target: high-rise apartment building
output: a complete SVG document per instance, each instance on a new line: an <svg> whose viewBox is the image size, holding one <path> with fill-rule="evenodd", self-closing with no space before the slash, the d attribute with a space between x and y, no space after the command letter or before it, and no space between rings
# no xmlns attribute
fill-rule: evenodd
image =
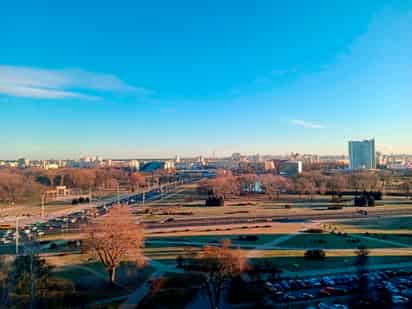
<svg viewBox="0 0 412 309"><path fill-rule="evenodd" d="M349 141L349 153L350 169L376 169L376 160L375 143L375 139L370 140L356 141Z"/></svg>

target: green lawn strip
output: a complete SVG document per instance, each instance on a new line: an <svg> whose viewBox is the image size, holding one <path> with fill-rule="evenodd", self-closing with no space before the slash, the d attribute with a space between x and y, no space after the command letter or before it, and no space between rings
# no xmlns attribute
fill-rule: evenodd
<svg viewBox="0 0 412 309"><path fill-rule="evenodd" d="M178 274L166 273L164 277L157 280L154 284L153 292L146 296L138 308L140 309L155 308L183 308L195 298L199 289L203 282L203 279L201 275L193 274Z"/></svg>
<svg viewBox="0 0 412 309"><path fill-rule="evenodd" d="M166 241L189 242L194 242L198 243L199 242L207 244L208 243L217 243L224 239L230 239L233 244L242 245L242 244L251 245L258 245L266 243L271 241L283 235L281 234L254 234L240 235L242 234L236 235L222 235L216 234L218 235L207 235L191 236L187 236L173 237L175 236L167 237L151 237L150 240L163 241L168 242ZM257 236L258 238L256 241L252 240L253 241L241 240L238 238L242 236ZM157 246L159 244L153 244L153 246Z"/></svg>
<svg viewBox="0 0 412 309"><path fill-rule="evenodd" d="M322 261L315 261L306 259L303 257L270 257L254 258L249 261L254 264L259 263L259 264L268 261L280 269L286 271L295 271L298 273L299 271L316 270L332 269L349 267L350 266L354 266L355 262L355 256L349 256L347 257L327 257ZM368 260L369 265L384 264L394 264L404 262L411 262L411 256L371 256Z"/></svg>
<svg viewBox="0 0 412 309"><path fill-rule="evenodd" d="M366 233L369 230L382 230L383 233L386 230L411 230L412 226L412 217L407 217L382 218L376 219L349 220L347 220L337 223L333 223L333 225L340 225L365 230Z"/></svg>
<svg viewBox="0 0 412 309"><path fill-rule="evenodd" d="M154 269L148 266L135 272L137 277L127 278L130 274L129 268L123 263L117 270L117 281L119 285L112 286L108 282L108 277L107 273L101 264L96 262L91 263L86 263L78 265L71 265L57 268L53 272L52 277L67 279L74 283L76 291L73 296L72 304L84 305L86 303L91 303L127 295L134 291L137 288L153 273ZM98 273L99 275L92 274L94 272Z"/></svg>
<svg viewBox="0 0 412 309"><path fill-rule="evenodd" d="M349 234L345 236L336 234L310 234L298 234L294 237L279 244L278 243L278 247L303 249L308 248L340 249L345 249L356 248L360 246L365 246L370 249L375 248L396 248L400 247L393 244L388 244L377 240L375 241L371 239L363 239L359 238L356 234Z"/></svg>

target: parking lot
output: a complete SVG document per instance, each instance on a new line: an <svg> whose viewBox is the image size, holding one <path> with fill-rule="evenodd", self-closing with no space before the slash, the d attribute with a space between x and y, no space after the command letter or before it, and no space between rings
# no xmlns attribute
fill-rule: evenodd
<svg viewBox="0 0 412 309"><path fill-rule="evenodd" d="M332 276L317 277L304 279L287 279L274 282L269 281L265 282L265 287L269 294L270 300L275 304L283 303L290 304L302 302L303 303L307 302L307 308L332 309L342 309L349 308L347 304L350 297L364 297L365 291L361 288L366 286L367 296L371 298L375 296L382 304L386 304L396 308L410 308L412 293L412 270L404 270L394 271L388 270L365 273L361 275L355 274L344 274ZM337 302L346 298L342 296L347 296L345 301Z"/></svg>

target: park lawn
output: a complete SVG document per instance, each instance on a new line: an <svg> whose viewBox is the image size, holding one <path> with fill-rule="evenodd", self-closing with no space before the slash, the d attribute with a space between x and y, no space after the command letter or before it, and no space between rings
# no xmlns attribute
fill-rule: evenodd
<svg viewBox="0 0 412 309"><path fill-rule="evenodd" d="M307 233L305 234L297 234L296 236L278 244L278 247L303 249L308 248L338 249L347 249L356 248L360 246L364 246L368 248L376 248L399 247L393 244L389 244L382 242L378 240L374 241L373 239L364 239L360 238L355 234L348 234L347 236L335 234L311 234Z"/></svg>
<svg viewBox="0 0 412 309"><path fill-rule="evenodd" d="M412 247L412 231L411 233L395 234L377 234L369 235L372 237L385 240L397 242L404 244L409 245Z"/></svg>
<svg viewBox="0 0 412 309"><path fill-rule="evenodd" d="M349 267L354 265L356 258L354 250L326 250L326 258L322 261L309 260L304 258L304 250L267 250L265 251L258 251L253 253L253 256L250 256L249 261L254 264L268 261L277 267L285 271L300 271L321 270L341 268ZM412 251L407 249L372 249L367 263L371 265L384 264L394 264L404 262L411 262L412 258Z"/></svg>
<svg viewBox="0 0 412 309"><path fill-rule="evenodd" d="M375 219L377 218L369 219L369 218L353 220L347 220L339 222L330 222L330 224L334 225L340 230L350 233L362 233L366 232L373 233L388 233L386 234L395 233L412 233L412 216L408 217L386 217Z"/></svg>
<svg viewBox="0 0 412 309"><path fill-rule="evenodd" d="M194 254L200 251L200 247L184 246L165 246L163 247L159 247L145 248L144 251L145 256L152 259L159 260L167 259L171 259L175 260L177 256L181 255L184 256L188 254Z"/></svg>
<svg viewBox="0 0 412 309"><path fill-rule="evenodd" d="M74 284L75 292L71 297L70 303L75 307L108 299L125 296L131 293L147 280L154 271L154 267L148 266L141 269L134 268L132 269L123 262L116 271L116 285L114 286L109 284L108 275L103 266L97 262L67 265L53 270L52 277L62 279L68 280Z"/></svg>
<svg viewBox="0 0 412 309"><path fill-rule="evenodd" d="M230 234L218 235L220 234L212 235L199 235L187 236L171 237L173 236L167 237L151 237L150 240L162 241L185 242L191 242L207 244L217 244L221 241L225 239L231 240L232 244L237 245L259 245L264 244L282 236L282 234L258 234L248 233L246 234ZM251 241L243 240L238 239L242 236L257 236L258 238L256 241L252 240Z"/></svg>
<svg viewBox="0 0 412 309"><path fill-rule="evenodd" d="M204 282L204 280L202 276L198 274L191 274L188 273L184 274L166 274L165 277L160 279L153 283L154 287L154 291L148 294L138 306L139 309L166 308L177 308L175 309L185 308L187 304L194 300L197 294Z"/></svg>

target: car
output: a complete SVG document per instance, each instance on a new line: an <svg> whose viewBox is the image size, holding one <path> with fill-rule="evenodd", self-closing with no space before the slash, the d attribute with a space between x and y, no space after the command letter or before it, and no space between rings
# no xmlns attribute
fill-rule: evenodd
<svg viewBox="0 0 412 309"><path fill-rule="evenodd" d="M344 295L348 293L348 289L341 287L337 288L339 287L335 288L335 293L339 295Z"/></svg>
<svg viewBox="0 0 412 309"><path fill-rule="evenodd" d="M396 295L392 296L392 302L395 304L404 304L410 301L409 300L407 297L406 297L399 295Z"/></svg>
<svg viewBox="0 0 412 309"><path fill-rule="evenodd" d="M282 280L280 283L283 287L285 289L290 289L290 286L286 280Z"/></svg>
<svg viewBox="0 0 412 309"><path fill-rule="evenodd" d="M341 304L332 304L334 305L330 306L330 309L348 309L348 306Z"/></svg>
<svg viewBox="0 0 412 309"><path fill-rule="evenodd" d="M329 305L326 304L326 303L320 302L322 303L318 303L317 307L320 309L329 309Z"/></svg>
<svg viewBox="0 0 412 309"><path fill-rule="evenodd" d="M324 297L331 296L332 293L331 292L324 289L321 289L318 293L318 294L320 297Z"/></svg>
<svg viewBox="0 0 412 309"><path fill-rule="evenodd" d="M276 291L276 290L272 284L273 283L267 282L266 281L264 285L267 290L272 291L270 292Z"/></svg>
<svg viewBox="0 0 412 309"><path fill-rule="evenodd" d="M289 294L285 294L283 297L283 299L288 300L296 300L297 298L293 295Z"/></svg>
<svg viewBox="0 0 412 309"><path fill-rule="evenodd" d="M284 292L280 291L276 291L278 292L274 292L274 296L278 299L283 296Z"/></svg>
<svg viewBox="0 0 412 309"><path fill-rule="evenodd" d="M302 293L301 295L303 299L313 299L314 297L315 296L309 293Z"/></svg>

